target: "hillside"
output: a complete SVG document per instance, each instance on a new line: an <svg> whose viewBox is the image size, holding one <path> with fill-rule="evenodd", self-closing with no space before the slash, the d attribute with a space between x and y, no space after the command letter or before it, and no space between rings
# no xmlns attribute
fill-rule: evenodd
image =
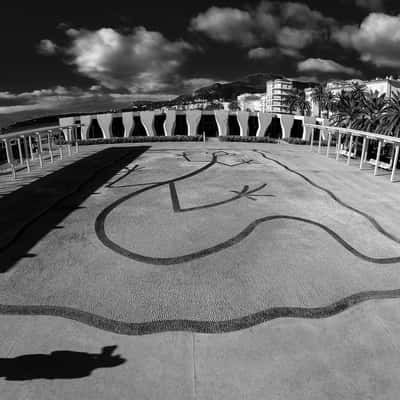
<svg viewBox="0 0 400 400"><path fill-rule="evenodd" d="M269 73L256 73L231 82L223 83L216 83L212 85L200 88L196 90L190 95L182 95L170 101L136 101L131 103L129 108L124 107L124 111L133 110L139 111L147 109L156 109L182 103L187 103L198 99L231 101L236 99L238 95L245 93L264 93L266 89L266 80L284 78L283 76ZM37 127L48 124L57 123L59 115L40 117L33 119L21 121L8 126L7 131L18 130L32 126ZM297 86L303 89L308 86L315 86L314 83L308 82ZM86 113L93 114L105 112L104 108L103 110L92 110L89 112L85 110ZM68 115L79 115L78 111ZM108 111L122 111L113 109Z"/></svg>
<svg viewBox="0 0 400 400"><path fill-rule="evenodd" d="M273 79L282 78L282 76L266 73L260 73L258 74L248 75L242 79L225 83L218 83L198 89L194 92L192 96L184 96L185 99L199 99L197 98L212 100L223 99L227 101L234 100L239 95L243 93L258 93L265 92L266 80Z"/></svg>

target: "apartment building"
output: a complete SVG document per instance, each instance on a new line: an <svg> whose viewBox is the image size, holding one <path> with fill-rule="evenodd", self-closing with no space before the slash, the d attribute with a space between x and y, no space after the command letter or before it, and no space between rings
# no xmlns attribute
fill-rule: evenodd
<svg viewBox="0 0 400 400"><path fill-rule="evenodd" d="M264 111L266 112L285 113L289 113L289 107L285 104L287 95L294 89L304 90L308 87L313 87L317 85L312 82L308 82L298 81L291 79L275 79L267 81L266 86L265 106Z"/></svg>
<svg viewBox="0 0 400 400"><path fill-rule="evenodd" d="M285 100L287 95L293 88L293 81L288 79L274 79L266 82L265 110L266 112L287 113L289 112L289 108L285 104Z"/></svg>

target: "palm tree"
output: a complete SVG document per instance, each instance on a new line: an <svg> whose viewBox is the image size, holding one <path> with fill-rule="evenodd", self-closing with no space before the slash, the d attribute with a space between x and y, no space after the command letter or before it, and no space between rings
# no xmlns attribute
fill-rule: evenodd
<svg viewBox="0 0 400 400"><path fill-rule="evenodd" d="M326 91L323 85L318 85L312 89L311 97L313 102L317 104L318 106L318 116L321 117L321 110L325 107L326 97Z"/></svg>
<svg viewBox="0 0 400 400"><path fill-rule="evenodd" d="M346 91L342 90L342 91L337 97L336 101L334 105L334 112L330 118L330 122L335 126L350 128L352 128L360 113L360 104L358 95L351 92Z"/></svg>
<svg viewBox="0 0 400 400"><path fill-rule="evenodd" d="M363 100L366 96L366 91L367 89L365 85L364 84L354 83L352 85L351 94L355 100L356 99L358 101L363 101Z"/></svg>
<svg viewBox="0 0 400 400"><path fill-rule="evenodd" d="M378 132L382 134L399 137L400 135L400 93L396 93L387 101L386 106L383 111L381 115L380 122L378 128Z"/></svg>
<svg viewBox="0 0 400 400"><path fill-rule="evenodd" d="M370 92L360 97L359 106L359 113L356 118L352 126L356 129L372 132L376 130L380 123L382 118L382 115L386 107L387 101L384 93L380 95L376 92Z"/></svg>
<svg viewBox="0 0 400 400"><path fill-rule="evenodd" d="M326 112L328 117L329 117L330 113L332 113L335 109L336 100L336 96L329 90L326 90L325 95L324 104L323 106Z"/></svg>
<svg viewBox="0 0 400 400"><path fill-rule="evenodd" d="M303 116L310 113L311 109L310 103L306 100L305 94L304 90L300 90L295 88L291 90L285 95L284 104L289 107L289 112L292 112L298 109Z"/></svg>

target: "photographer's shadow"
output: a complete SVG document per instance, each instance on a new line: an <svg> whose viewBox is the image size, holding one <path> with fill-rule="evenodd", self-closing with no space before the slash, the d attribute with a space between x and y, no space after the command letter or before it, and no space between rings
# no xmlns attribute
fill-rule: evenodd
<svg viewBox="0 0 400 400"><path fill-rule="evenodd" d="M109 368L119 366L127 361L119 355L111 354L116 350L117 346L108 346L103 348L99 354L70 351L55 351L49 354L37 354L25 355L13 358L0 358L0 378L11 381L20 381L40 379L76 379L89 376L93 370L101 368Z"/></svg>

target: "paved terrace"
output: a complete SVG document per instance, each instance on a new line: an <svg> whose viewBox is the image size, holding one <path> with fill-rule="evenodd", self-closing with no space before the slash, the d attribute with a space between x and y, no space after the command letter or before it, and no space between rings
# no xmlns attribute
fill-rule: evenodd
<svg viewBox="0 0 400 400"><path fill-rule="evenodd" d="M6 192L0 199L1 236L0 313L0 374L2 399L30 398L41 399L251 399L396 398L400 388L400 273L399 183L391 184L386 171L380 170L375 178L367 166L360 172L359 161L329 158L309 151L309 147L273 144L191 143L169 143L148 145L86 146L62 164L46 164L39 177L24 182L26 172L17 173L18 190ZM0 176L1 185L9 185L9 177Z"/></svg>

